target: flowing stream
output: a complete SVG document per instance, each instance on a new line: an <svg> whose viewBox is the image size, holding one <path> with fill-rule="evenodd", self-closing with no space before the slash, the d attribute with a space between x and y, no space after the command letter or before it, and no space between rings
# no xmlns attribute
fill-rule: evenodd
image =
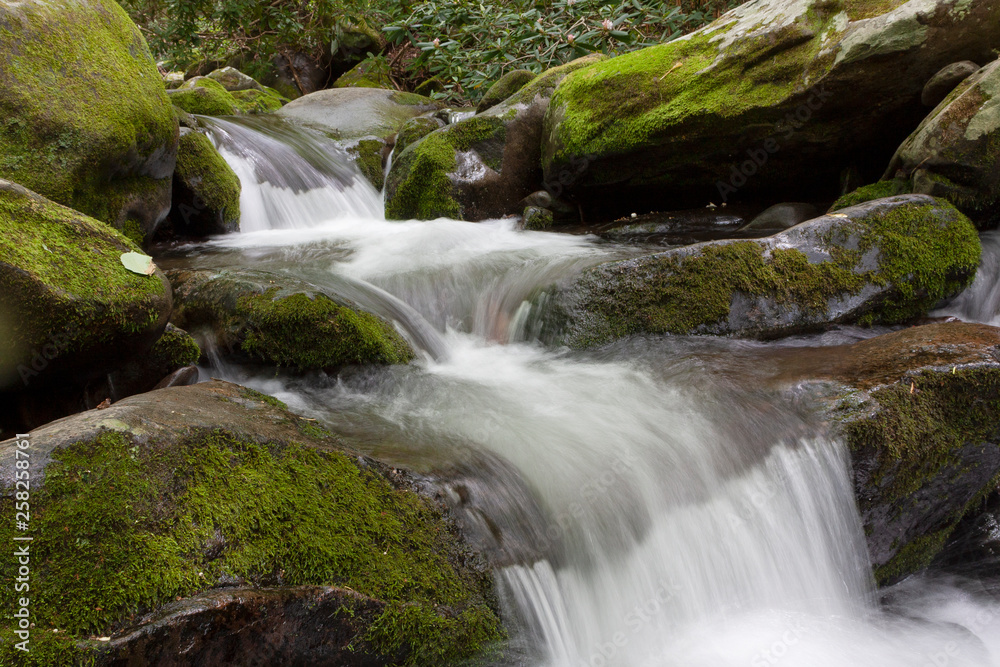
<svg viewBox="0 0 1000 667"><path fill-rule="evenodd" d="M346 371L338 376L273 377L218 363L212 372L274 394L301 412L322 420L366 451L417 471L444 491L464 524L494 562L511 639L499 664L539 667L792 666L1000 666L1000 601L987 583L928 574L878 592L872 581L843 446L816 424L809 409L767 385L765 371L739 355L763 344L707 339L662 338L624 341L587 354L547 347L536 339L547 286L598 263L644 251L583 236L519 231L510 219L475 224L450 220L386 222L380 195L349 166L339 148L325 138L280 125L214 120L209 132L243 182L243 231L184 249L181 265L214 268L245 266L294 276L391 318L422 354L409 366ZM990 322L1000 307L993 293L955 307L988 309L976 317Z"/></svg>

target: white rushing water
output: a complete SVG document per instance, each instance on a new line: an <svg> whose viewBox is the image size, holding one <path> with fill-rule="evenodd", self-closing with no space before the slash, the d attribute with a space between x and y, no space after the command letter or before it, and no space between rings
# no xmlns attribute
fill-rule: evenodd
<svg viewBox="0 0 1000 667"><path fill-rule="evenodd" d="M452 220L388 222L370 206L373 191L342 173L297 191L287 183L310 183L308 176L285 173L284 181L251 163L274 154L281 139L223 125L233 144L223 152L244 182L244 233L215 239L192 263L250 266L296 276L395 318L429 354L407 367L371 369L337 378L265 379L234 369L215 369L277 396L394 461L441 475L461 512L487 526L513 639L504 664L544 667L746 666L841 667L1000 666L1000 601L969 582L916 578L892 589L893 604L878 604L843 447L779 399L749 388L722 387L701 376L697 364L667 355L611 353L598 357L553 350L533 342L530 301L539 302L546 286L593 264L632 252L585 237L518 231L511 220L472 224ZM310 171L315 166L289 157L280 169Z"/></svg>

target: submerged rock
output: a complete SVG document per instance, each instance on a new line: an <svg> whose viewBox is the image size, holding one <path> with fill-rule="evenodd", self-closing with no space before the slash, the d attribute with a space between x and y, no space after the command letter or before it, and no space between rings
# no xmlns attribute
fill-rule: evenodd
<svg viewBox="0 0 1000 667"><path fill-rule="evenodd" d="M995 490L1000 477L1000 333L1000 329L980 324L940 323L902 330L846 346L781 351L768 361L783 370L784 381L826 380L834 383L821 389L830 406L827 416L845 440L850 452L855 493L877 581L885 585L926 567L941 550L962 518L980 509L983 499Z"/></svg>
<svg viewBox="0 0 1000 667"><path fill-rule="evenodd" d="M362 310L346 299L332 298L313 287L282 275L250 270L226 270L218 272L203 271L169 271L168 275L174 286L177 306L172 317L173 323L201 337L202 348L215 345L223 356L241 362L270 364L299 370L334 369L353 364L396 364L409 362L414 356L413 348L396 332L391 323Z"/></svg>
<svg viewBox="0 0 1000 667"><path fill-rule="evenodd" d="M973 224L950 204L919 194L879 200L823 216L764 239L714 241L666 251L658 254L599 265L555 290L546 317L546 336L574 347L587 347L637 333L706 334L759 337L774 337L821 328L832 323L897 323L922 315L943 299L955 295L972 281L979 261L980 244Z"/></svg>
<svg viewBox="0 0 1000 667"><path fill-rule="evenodd" d="M886 177L901 174L912 179L913 191L948 199L984 229L1000 224L1000 61L994 61L966 79L927 118L899 148L887 170Z"/></svg>
<svg viewBox="0 0 1000 667"><path fill-rule="evenodd" d="M48 198L123 230L132 227L140 235L149 235L170 209L171 176L175 165L178 127L160 75L140 32L118 4L109 0L33 0L0 4L0 178L12 180Z"/></svg>
<svg viewBox="0 0 1000 667"><path fill-rule="evenodd" d="M429 219L445 217L475 221L522 213L521 201L542 185L540 142L542 137L542 122L555 87L568 75L604 58L597 53L552 69L535 78L501 103L480 114L456 122L433 132L395 155L386 183L386 216L391 219Z"/></svg>
<svg viewBox="0 0 1000 667"><path fill-rule="evenodd" d="M217 381L141 395L37 429L30 435L33 574L47 583L33 594L32 654L42 665L76 661L100 665L148 664L183 654L185 664L254 664L264 659L277 664L373 665L446 664L474 657L502 638L490 573L436 504L416 493L408 475L353 452L314 422L291 414L280 401L237 385ZM0 442L0 503L13 512L16 441ZM13 641L0 647L0 663L14 660ZM13 605L14 587L5 587L0 602ZM10 543L15 528L10 521L0 535ZM5 636L13 623L0 621ZM88 639L104 635L109 643Z"/></svg>
<svg viewBox="0 0 1000 667"><path fill-rule="evenodd" d="M741 5L706 27L675 41L625 54L573 73L558 86L546 117L543 159L546 182L565 172L572 176L564 186L588 209L621 214L638 202L702 205L719 199L768 197L772 200L833 195L841 168L854 163L872 175L919 119L921 91L928 80L945 65L962 59L990 59L1000 18L1000 4L962 0L891 0L884 2L809 0L759 0Z"/></svg>

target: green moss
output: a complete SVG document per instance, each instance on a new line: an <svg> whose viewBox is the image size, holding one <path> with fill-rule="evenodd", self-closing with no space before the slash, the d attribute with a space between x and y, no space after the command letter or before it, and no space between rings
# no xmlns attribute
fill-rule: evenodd
<svg viewBox="0 0 1000 667"><path fill-rule="evenodd" d="M137 247L142 248L145 244L145 234L140 223L132 218L127 218L121 231L123 235L134 243Z"/></svg>
<svg viewBox="0 0 1000 667"><path fill-rule="evenodd" d="M201 357L201 350L194 338L184 331L173 327L169 327L153 346L150 355L158 362L173 369L181 368L197 364Z"/></svg>
<svg viewBox="0 0 1000 667"><path fill-rule="evenodd" d="M234 95L228 91L218 82L206 77L202 77L187 81L181 88L167 92L171 103L179 107L188 113L211 116L238 115L241 111L241 106Z"/></svg>
<svg viewBox="0 0 1000 667"><path fill-rule="evenodd" d="M843 10L847 12L851 20L855 21L880 16L902 5L907 0L847 0L842 4Z"/></svg>
<svg viewBox="0 0 1000 667"><path fill-rule="evenodd" d="M183 134L180 140L175 176L180 179L200 198L207 209L219 212L225 222L238 224L241 216L240 199L242 189L239 179L207 137L197 131L190 131Z"/></svg>
<svg viewBox="0 0 1000 667"><path fill-rule="evenodd" d="M369 313L355 311L337 304L324 295L318 295L313 298L301 293L279 298L277 289L262 294L240 297L237 308L237 316L246 318L246 331L242 346L243 351L264 361L302 369L331 368L345 365L378 363L387 364L407 363L414 356L410 347L389 324Z"/></svg>
<svg viewBox="0 0 1000 667"><path fill-rule="evenodd" d="M601 315L609 328L575 344L588 345L640 332L688 334L707 330L727 320L735 294L767 298L777 305L823 314L831 298L856 294L867 284L892 288L879 307L862 318L864 324L901 322L925 313L946 296L955 294L970 283L978 265L981 249L976 231L968 219L944 201L933 205L899 207L854 220L846 219L820 242L830 249L831 260L812 264L803 253L793 249L775 249L767 253L759 241L722 242L646 259L607 265L585 275L581 282L587 312ZM862 268L863 258L877 249L877 268Z"/></svg>
<svg viewBox="0 0 1000 667"><path fill-rule="evenodd" d="M123 192L138 185L154 187L161 192L169 188L169 180L147 177L141 163L172 154L177 126L159 74L139 31L115 2L97 0L84 6L60 0L46 3L7 3L0 7L0 176L21 184L49 198L113 225L124 223L122 211L109 206L108 199L122 200ZM126 170L130 162L138 168L132 176Z"/></svg>
<svg viewBox="0 0 1000 667"><path fill-rule="evenodd" d="M110 432L55 452L42 489L32 493L32 576L43 583L32 596L36 638L55 628L76 638L105 634L144 611L238 577L257 585L332 585L348 588L388 603L386 611L375 621L370 637L354 637L355 648L365 650L367 640L382 648L409 647L409 664L419 664L417 656L470 657L501 637L500 623L486 600L489 581L455 565L462 559L438 511L415 493L398 489L337 451L316 451L294 444L248 442L225 432L197 433L175 445L136 441L128 434ZM12 573L6 572L0 601L9 610L13 605ZM0 537L10 544L14 526L4 524ZM10 620L3 621L4 644L10 646ZM0 502L6 512L14 510L9 496ZM397 652L390 660L397 665L403 658Z"/></svg>
<svg viewBox="0 0 1000 667"><path fill-rule="evenodd" d="M440 217L461 218L461 207L452 195L452 183L448 176L457 166L456 152L482 148L480 155L487 166L499 171L507 127L502 119L494 116L475 116L432 132L402 152L394 163L390 173L390 191L386 206L386 216L390 219L432 219Z"/></svg>
<svg viewBox="0 0 1000 667"><path fill-rule="evenodd" d="M158 277L133 274L121 265L120 255L139 250L132 242L109 226L14 186L0 182L0 302L12 298L19 317L18 338L31 346L44 344L49 335L76 333L74 339L63 347L67 353L96 340L109 340L122 332L139 333L159 319L158 303L165 295L165 286Z"/></svg>
<svg viewBox="0 0 1000 667"><path fill-rule="evenodd" d="M529 230L543 230L551 228L553 224L553 214L550 210L538 207L530 206L525 208L522 216L524 229Z"/></svg>
<svg viewBox="0 0 1000 667"><path fill-rule="evenodd" d="M404 150L432 132L440 128L442 124L435 119L421 116L408 121L402 126L397 134L394 149L397 155L401 154Z"/></svg>
<svg viewBox="0 0 1000 667"><path fill-rule="evenodd" d="M348 148L348 152L355 156L355 161L362 174L377 190L381 190L384 184L384 172L382 160L382 155L386 145L381 139L360 139L357 144Z"/></svg>
<svg viewBox="0 0 1000 667"><path fill-rule="evenodd" d="M505 100L536 78L536 74L528 70L514 70L504 75L489 88L478 105L478 111L482 112Z"/></svg>
<svg viewBox="0 0 1000 667"><path fill-rule="evenodd" d="M839 198L833 205L829 211L832 212L874 200L904 194L912 193L912 185L907 179L898 179L897 180L883 181L861 187Z"/></svg>
<svg viewBox="0 0 1000 667"><path fill-rule="evenodd" d="M262 90L250 89L231 93L239 110L243 113L250 114L274 113L290 101L272 88L266 87Z"/></svg>
<svg viewBox="0 0 1000 667"><path fill-rule="evenodd" d="M843 430L849 448L855 453L874 453L875 466L871 473L872 482L880 489L880 498L859 498L862 512L868 503L876 502L901 512L915 502L914 493L936 478L943 483L940 477L946 469L963 470L959 450L968 445L997 442L1000 432L996 417L1000 408L1000 371L987 368L970 368L948 373L926 371L898 383L872 392L875 409L865 409L863 417L845 424ZM881 583L917 571L929 564L960 519L981 500L983 494L995 487L994 483L986 485L982 493L957 512L940 520L941 529L905 545L893 559L875 571Z"/></svg>
<svg viewBox="0 0 1000 667"><path fill-rule="evenodd" d="M393 86L390 78L388 61L383 57L375 57L360 62L347 72L340 76L333 85L334 88L355 87L362 87L391 89Z"/></svg>

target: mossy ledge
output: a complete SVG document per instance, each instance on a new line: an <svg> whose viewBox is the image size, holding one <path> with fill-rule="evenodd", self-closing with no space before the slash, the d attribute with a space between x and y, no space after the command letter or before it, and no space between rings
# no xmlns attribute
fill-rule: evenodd
<svg viewBox="0 0 1000 667"><path fill-rule="evenodd" d="M898 382L869 391L860 405L852 394L833 412L851 452L856 478L860 478L866 492L857 494L862 517L875 516L887 535L869 536L869 540L878 538L873 548L874 574L880 584L888 584L926 567L939 552L959 520L1000 483L1000 477L992 474L1000 457L1000 427L995 416L1000 413L1000 367L983 365L912 372Z"/></svg>
<svg viewBox="0 0 1000 667"><path fill-rule="evenodd" d="M382 601L385 609L346 644L361 653L382 656L380 664L443 665L474 656L503 639L487 575L464 565L469 556L438 508L402 483L391 483L377 462L360 463L329 436L307 435L291 440L250 438L223 429L195 429L176 438L140 436L122 424L52 451L42 488L32 487L33 580L45 583L32 589L33 645L28 665L101 664L101 644L87 639L127 628L138 615L179 598L235 582L260 586L333 585ZM231 410L255 412L258 420L302 421L277 407L261 407L251 395L246 402L232 395ZM10 618L3 621L0 663L9 664L14 655ZM15 596L11 573L5 573L0 601L12 609ZM13 511L14 499L10 490L0 502L5 511ZM12 540L13 526L3 526L0 539ZM227 396L232 390L214 387ZM112 417L132 419L123 412Z"/></svg>
<svg viewBox="0 0 1000 667"><path fill-rule="evenodd" d="M704 243L647 257L605 264L585 272L576 282L559 290L546 326L550 334L575 347L587 347L637 333L712 334L770 337L817 328L833 322L900 323L923 314L944 298L955 294L972 282L982 250L973 224L951 205L919 194L880 200L811 221L766 239Z"/></svg>
<svg viewBox="0 0 1000 667"><path fill-rule="evenodd" d="M276 365L302 371L317 369L330 370L353 364L406 364L414 358L414 351L390 323L342 299L337 300L307 285L286 277L263 272L245 271L172 271L167 273L174 286L177 304L173 317L174 324L194 333L207 328L211 331L220 349L245 361Z"/></svg>

